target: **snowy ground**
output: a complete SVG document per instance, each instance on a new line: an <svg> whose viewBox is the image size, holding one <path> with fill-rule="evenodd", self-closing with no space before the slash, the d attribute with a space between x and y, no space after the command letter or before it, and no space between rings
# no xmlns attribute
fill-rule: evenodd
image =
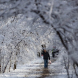
<svg viewBox="0 0 78 78"><path fill-rule="evenodd" d="M43 59L41 58L37 58L39 59L34 60L31 62L27 64L21 66L20 64L15 71L11 71L10 73L0 74L0 78L67 78L67 75L64 65L61 64L61 62L55 60L58 58L51 58L52 63L50 64L49 65L48 69L44 69Z"/></svg>

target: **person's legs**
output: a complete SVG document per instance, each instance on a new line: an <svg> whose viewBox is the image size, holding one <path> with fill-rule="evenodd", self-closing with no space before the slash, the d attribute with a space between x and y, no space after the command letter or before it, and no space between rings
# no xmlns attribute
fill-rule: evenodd
<svg viewBox="0 0 78 78"><path fill-rule="evenodd" d="M44 59L44 68L47 68L48 66L48 60Z"/></svg>
<svg viewBox="0 0 78 78"><path fill-rule="evenodd" d="M46 68L48 68L48 60L46 60Z"/></svg>
<svg viewBox="0 0 78 78"><path fill-rule="evenodd" d="M44 68L46 68L46 60L44 58Z"/></svg>

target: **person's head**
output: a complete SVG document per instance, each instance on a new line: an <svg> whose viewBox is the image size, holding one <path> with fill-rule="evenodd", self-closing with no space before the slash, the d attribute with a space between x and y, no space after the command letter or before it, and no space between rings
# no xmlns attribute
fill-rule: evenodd
<svg viewBox="0 0 78 78"><path fill-rule="evenodd" d="M46 52L45 48L44 51L45 52Z"/></svg>

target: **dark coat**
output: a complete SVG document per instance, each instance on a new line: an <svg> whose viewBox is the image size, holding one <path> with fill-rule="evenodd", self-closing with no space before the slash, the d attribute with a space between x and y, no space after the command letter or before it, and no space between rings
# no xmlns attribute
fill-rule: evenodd
<svg viewBox="0 0 78 78"><path fill-rule="evenodd" d="M44 51L42 52L43 58L44 59L48 60L49 59L50 61L50 56L48 52L46 51L45 53Z"/></svg>
<svg viewBox="0 0 78 78"><path fill-rule="evenodd" d="M57 49L52 49L52 53L58 53L60 51Z"/></svg>

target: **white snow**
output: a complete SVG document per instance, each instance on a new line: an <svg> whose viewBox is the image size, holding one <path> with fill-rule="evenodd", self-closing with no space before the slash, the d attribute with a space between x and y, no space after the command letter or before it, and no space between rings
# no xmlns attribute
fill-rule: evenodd
<svg viewBox="0 0 78 78"><path fill-rule="evenodd" d="M50 68L53 68L52 65L56 66L58 65L57 69L63 69L61 65L64 61L63 58L64 54L67 61L68 58L72 64L74 61L78 63L78 58L77 60L78 54L78 48L77 50L78 42L78 34L77 36L78 30L78 0L52 0L40 0L36 2L36 0L0 0L0 59L1 59L0 63L2 67L1 72L3 71L6 66L6 72L3 75L5 74L6 75L3 77L13 77L13 74L12 76L8 75L9 70L10 71L13 71L14 65L15 63L17 67L17 68L19 68L15 70L17 72L16 74L23 69L22 66L25 70L26 65L35 64L36 62L40 63L43 61L40 59L38 60L37 56L37 52L41 52L42 48L41 45L44 44L46 45L46 49L48 50L52 50L53 46L56 46L59 50L60 48L60 53L57 59L54 63L52 63ZM68 52L70 53L66 53L66 50L62 47L64 47L56 33L54 29L55 27L56 31L60 31L62 36L65 39L63 40L68 40L67 47L68 45ZM46 24L45 21L46 20L49 24ZM52 29L51 25L55 26ZM37 13L35 11L41 11ZM43 18L40 16L41 15L45 18ZM24 74L23 74L20 76L24 76ZM60 76L57 78L61 78L61 76ZM39 3L38 5L36 4ZM20 67L21 69L19 70ZM73 77L75 78L75 76ZM68 57L69 55L69 58ZM19 74L18 75L19 77Z"/></svg>

